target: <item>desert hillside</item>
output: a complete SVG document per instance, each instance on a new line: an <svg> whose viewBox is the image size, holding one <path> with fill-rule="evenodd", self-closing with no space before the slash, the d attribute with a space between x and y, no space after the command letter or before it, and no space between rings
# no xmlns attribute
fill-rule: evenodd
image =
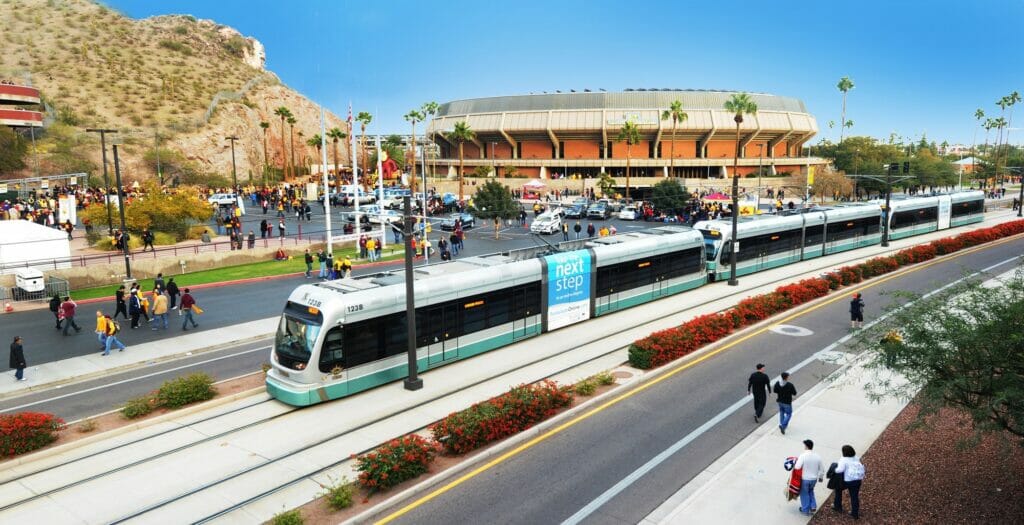
<svg viewBox="0 0 1024 525"><path fill-rule="evenodd" d="M318 163L316 150L305 142L320 131L318 107L264 69L264 47L259 41L215 22L176 14L137 20L88 0L0 0L0 78L41 88L47 127L37 139L41 174L81 171L101 172L98 138L83 131L87 127L107 127L120 129L122 171L130 180L155 177L155 137L159 132L162 172L167 176L181 175L189 179L231 174L231 153L227 136L237 135L236 158L240 180L246 180L250 172L256 180L264 173L264 132L268 165L279 170L291 159L294 142L294 164ZM287 107L295 118L294 130L273 113L279 107ZM327 126L346 130L344 121L329 113ZM8 175L26 175L34 171L34 155L22 172ZM339 143L339 158L348 158L345 142ZM270 123L265 133L260 123Z"/></svg>

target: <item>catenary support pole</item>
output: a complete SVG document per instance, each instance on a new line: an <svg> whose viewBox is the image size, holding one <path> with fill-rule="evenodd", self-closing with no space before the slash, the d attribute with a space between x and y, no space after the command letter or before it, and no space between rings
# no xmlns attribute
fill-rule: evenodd
<svg viewBox="0 0 1024 525"><path fill-rule="evenodd" d="M126 199L123 191L119 166L118 148L116 144L112 146L114 159L115 173L115 181L117 188L120 221L123 243L123 248L127 280L132 280L132 275L130 261L130 247L126 237L127 233L125 215Z"/></svg>
<svg viewBox="0 0 1024 525"><path fill-rule="evenodd" d="M407 328L407 341L408 375L404 382L405 390L420 390L423 386L423 381L418 376L418 371L416 351L416 326L413 265L413 251L406 246L404 251L406 304ZM405 195L403 199L404 209L404 232L406 240L412 238L414 218L411 211L411 196Z"/></svg>

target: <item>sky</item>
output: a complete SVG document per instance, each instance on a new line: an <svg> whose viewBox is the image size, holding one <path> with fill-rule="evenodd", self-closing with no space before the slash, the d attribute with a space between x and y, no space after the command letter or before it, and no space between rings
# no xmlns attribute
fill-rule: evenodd
<svg viewBox="0 0 1024 525"><path fill-rule="evenodd" d="M849 1L644 1L584 0L492 2L452 0L408 2L301 0L106 0L106 4L135 19L164 14L189 14L232 27L263 42L269 68L288 85L344 118L350 101L355 112L368 111L375 117L367 133L410 133L410 126L401 116L427 102L561 90L647 88L718 89L768 93L801 99L818 122L821 138L838 140L842 98L835 85L843 75L856 84L847 99L847 119L855 122L850 133L888 140L891 133L917 141L925 134L930 141L966 144L984 139L973 113L980 108L990 117L1000 114L996 101L1013 91L1024 92L1024 41L1021 37L1024 4L1022 0ZM1012 124L1011 143L1024 143L1024 112Z"/></svg>

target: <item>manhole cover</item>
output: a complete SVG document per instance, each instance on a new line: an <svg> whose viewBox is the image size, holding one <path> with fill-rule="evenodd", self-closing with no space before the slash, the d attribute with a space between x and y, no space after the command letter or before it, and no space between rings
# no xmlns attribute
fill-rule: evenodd
<svg viewBox="0 0 1024 525"><path fill-rule="evenodd" d="M776 325L768 329L772 332L782 335L798 337L805 337L813 334L813 331L801 327L790 325Z"/></svg>

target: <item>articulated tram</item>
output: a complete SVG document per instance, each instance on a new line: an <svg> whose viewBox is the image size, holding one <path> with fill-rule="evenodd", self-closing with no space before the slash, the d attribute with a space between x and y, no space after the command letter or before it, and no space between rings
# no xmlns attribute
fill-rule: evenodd
<svg viewBox="0 0 1024 525"><path fill-rule="evenodd" d="M701 221L693 227L665 226L606 237L561 243L562 252L513 253L476 256L414 269L417 365L421 372L583 321L701 286L710 281L728 277L731 224L727 221ZM404 272L391 272L299 286L289 297L279 324L266 383L269 394L286 403L300 407L346 396L407 376L407 341ZM876 202L796 211L783 215L742 217L739 222L738 275L881 242L882 210ZM891 236L898 238L984 220L982 192L962 192L957 194L892 200Z"/></svg>

